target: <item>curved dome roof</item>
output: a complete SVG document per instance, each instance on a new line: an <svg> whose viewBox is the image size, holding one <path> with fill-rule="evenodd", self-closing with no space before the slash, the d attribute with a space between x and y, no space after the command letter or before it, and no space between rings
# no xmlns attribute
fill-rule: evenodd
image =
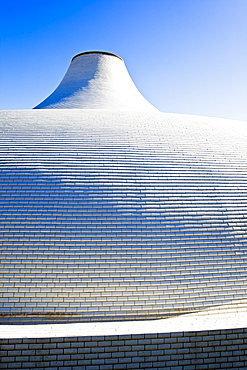
<svg viewBox="0 0 247 370"><path fill-rule="evenodd" d="M0 309L4 321L79 321L160 318L241 301L246 296L247 200L246 184L247 180L247 129L245 123L229 120L162 113L156 110L150 112L108 109L40 109L28 111L11 111L1 112L2 127L1 136L2 209L0 218L3 226L1 235L3 278L3 304ZM116 61L123 63L118 57L106 56ZM87 54L74 59L80 61Z"/></svg>
<svg viewBox="0 0 247 370"><path fill-rule="evenodd" d="M55 91L41 103L34 108L38 109L87 109L140 110L156 110L138 91L129 75L122 58L112 53L94 51L92 52L85 52L77 55L73 58L69 67L63 79Z"/></svg>

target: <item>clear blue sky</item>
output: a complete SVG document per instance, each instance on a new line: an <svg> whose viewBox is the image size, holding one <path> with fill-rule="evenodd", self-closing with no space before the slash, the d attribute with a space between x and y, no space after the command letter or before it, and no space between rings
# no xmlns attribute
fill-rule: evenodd
<svg viewBox="0 0 247 370"><path fill-rule="evenodd" d="M107 51L118 54L124 59L131 76L139 89L148 100L162 111L168 112L194 114L247 120L247 0L65 0L30 0L8 1L1 1L1 60L0 64L1 82L0 109L19 109L32 108L53 91L64 75L73 56L83 51L98 50Z"/></svg>

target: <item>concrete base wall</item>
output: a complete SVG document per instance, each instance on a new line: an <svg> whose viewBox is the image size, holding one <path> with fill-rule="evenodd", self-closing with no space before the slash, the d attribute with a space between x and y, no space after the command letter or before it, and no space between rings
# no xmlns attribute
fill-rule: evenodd
<svg viewBox="0 0 247 370"><path fill-rule="evenodd" d="M146 334L111 336L78 337L19 339L9 339L1 340L1 369L21 369L76 370L145 369L174 369L178 370L209 369L247 369L247 329L240 329L184 332L156 334Z"/></svg>

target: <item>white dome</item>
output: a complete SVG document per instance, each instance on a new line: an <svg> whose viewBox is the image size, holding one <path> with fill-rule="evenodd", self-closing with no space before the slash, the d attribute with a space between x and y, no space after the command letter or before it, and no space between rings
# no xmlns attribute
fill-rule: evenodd
<svg viewBox="0 0 247 370"><path fill-rule="evenodd" d="M55 91L47 98L34 108L41 109L100 109L123 110L156 110L138 91L128 73L123 60L119 57L113 54L101 52L89 52L80 54L74 57L63 79Z"/></svg>
<svg viewBox="0 0 247 370"><path fill-rule="evenodd" d="M151 106L136 90L126 71L122 59L113 55L93 53L80 55L73 60L68 72L56 91L37 107L54 109L1 112L1 152L2 196L0 217L2 224L2 303L0 310L4 321L89 321L163 318L169 316L199 311L226 304L234 305L246 298L247 194L247 125L242 122L221 119L161 113ZM78 107L87 109L64 109Z"/></svg>
<svg viewBox="0 0 247 370"><path fill-rule="evenodd" d="M196 311L233 302L246 296L246 221L247 209L246 186L247 130L244 122L152 112L119 112L100 110L53 110L14 111L1 113L2 190L3 194L1 220L4 226L1 240L3 247L1 261L4 271L2 279L4 304L0 308L2 314L10 315L11 320L69 320L77 321L157 318Z"/></svg>

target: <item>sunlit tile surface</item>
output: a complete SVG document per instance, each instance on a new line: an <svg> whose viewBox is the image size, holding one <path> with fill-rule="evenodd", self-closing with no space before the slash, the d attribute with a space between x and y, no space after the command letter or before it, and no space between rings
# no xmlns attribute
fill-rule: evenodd
<svg viewBox="0 0 247 370"><path fill-rule="evenodd" d="M161 113L118 112L98 110L54 110L46 110L1 112L1 210L0 214L1 232L1 313L3 322L83 321L161 318L176 314L195 311L232 302L246 297L247 201L247 124L236 121Z"/></svg>

